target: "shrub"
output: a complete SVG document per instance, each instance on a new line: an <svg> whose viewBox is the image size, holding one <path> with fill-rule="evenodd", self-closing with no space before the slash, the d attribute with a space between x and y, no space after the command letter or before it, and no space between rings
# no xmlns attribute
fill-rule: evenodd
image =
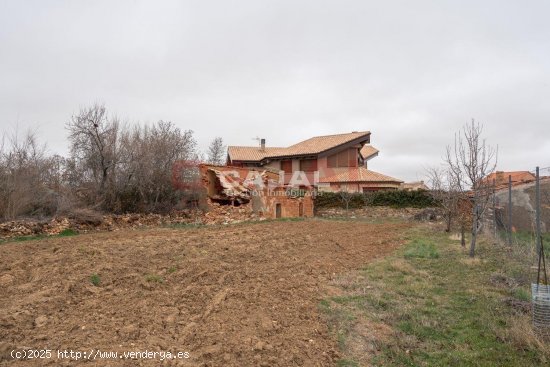
<svg viewBox="0 0 550 367"><path fill-rule="evenodd" d="M360 208L367 206L388 206L396 208L401 208L410 207L421 208L437 206L437 202L431 197L427 191L420 190L418 191L388 190L386 191L378 191L366 193L351 193L351 198L349 204L349 208L353 209ZM323 192L315 197L315 206L317 209L330 208L344 208L345 206L339 193L329 192Z"/></svg>

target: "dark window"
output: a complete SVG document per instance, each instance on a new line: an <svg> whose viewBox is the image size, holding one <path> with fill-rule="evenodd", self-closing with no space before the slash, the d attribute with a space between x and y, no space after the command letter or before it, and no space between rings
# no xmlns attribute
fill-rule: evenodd
<svg viewBox="0 0 550 367"><path fill-rule="evenodd" d="M313 172L317 170L317 160L315 159L306 159L300 161L300 170L306 172Z"/></svg>
<svg viewBox="0 0 550 367"><path fill-rule="evenodd" d="M327 161L327 166L330 168L334 168L338 167L337 154L332 154L334 155L328 156Z"/></svg>
<svg viewBox="0 0 550 367"><path fill-rule="evenodd" d="M331 168L346 167L357 167L357 149L350 148L332 155L327 157L327 166Z"/></svg>
<svg viewBox="0 0 550 367"><path fill-rule="evenodd" d="M291 173L293 172L292 167L292 160L284 160L282 161L281 162L281 170L285 172L286 173Z"/></svg>
<svg viewBox="0 0 550 367"><path fill-rule="evenodd" d="M338 167L348 167L349 165L348 154L348 150L346 150L339 153L338 154Z"/></svg>

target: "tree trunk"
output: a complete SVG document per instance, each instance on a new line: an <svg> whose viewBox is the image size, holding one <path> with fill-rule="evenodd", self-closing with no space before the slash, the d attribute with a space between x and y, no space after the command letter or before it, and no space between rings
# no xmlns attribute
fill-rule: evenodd
<svg viewBox="0 0 550 367"><path fill-rule="evenodd" d="M451 212L449 211L446 216L446 227L445 232L449 233L451 229L451 225L452 219Z"/></svg>
<svg viewBox="0 0 550 367"><path fill-rule="evenodd" d="M102 168L102 176L100 186L100 191L101 195L104 195L105 193L105 188L108 176L108 168Z"/></svg>
<svg viewBox="0 0 550 367"><path fill-rule="evenodd" d="M475 255L475 251L477 236L477 220L478 222L477 215L476 216L475 214L472 223L472 235L470 247L469 256L473 258Z"/></svg>
<svg viewBox="0 0 550 367"><path fill-rule="evenodd" d="M465 227L464 223L461 223L461 245L464 249L466 245L465 234Z"/></svg>

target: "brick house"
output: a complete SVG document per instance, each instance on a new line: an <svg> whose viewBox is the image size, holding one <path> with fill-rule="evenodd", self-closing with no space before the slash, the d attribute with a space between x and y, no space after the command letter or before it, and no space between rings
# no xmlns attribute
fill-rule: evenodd
<svg viewBox="0 0 550 367"><path fill-rule="evenodd" d="M532 182L536 180L536 178L534 174L528 171L512 171L508 172L502 171L496 171L487 176L485 179L491 186L494 182L497 188L503 187L507 187L509 180L510 175L511 177L512 185Z"/></svg>
<svg viewBox="0 0 550 367"><path fill-rule="evenodd" d="M284 184L294 183L300 187L302 182L316 183L319 190L328 191L337 191L344 190L352 192L361 192L392 189L398 189L403 181L373 171L368 169L368 162L378 155L379 151L370 145L370 132L366 131L314 137L287 147L267 147L264 138L259 146L228 146L227 164L232 166L247 167L261 167L282 173L282 180Z"/></svg>

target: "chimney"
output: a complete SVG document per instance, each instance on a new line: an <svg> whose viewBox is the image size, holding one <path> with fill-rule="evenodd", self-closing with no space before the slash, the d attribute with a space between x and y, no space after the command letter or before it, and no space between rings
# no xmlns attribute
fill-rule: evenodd
<svg viewBox="0 0 550 367"><path fill-rule="evenodd" d="M261 144L260 149L261 151L265 151L265 148L266 140L267 139L263 138L261 140L260 146Z"/></svg>

